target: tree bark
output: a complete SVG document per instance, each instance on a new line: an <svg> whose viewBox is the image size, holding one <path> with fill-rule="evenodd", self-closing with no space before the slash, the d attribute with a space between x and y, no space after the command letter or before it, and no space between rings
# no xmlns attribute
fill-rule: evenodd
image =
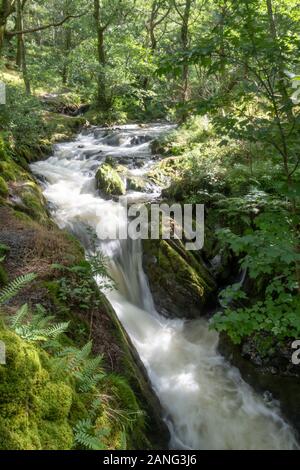
<svg viewBox="0 0 300 470"><path fill-rule="evenodd" d="M23 26L22 16L23 14L21 2L17 0L16 13L16 29L18 30L22 30ZM20 69L22 66L22 36L18 34L17 39L17 45L16 60L16 64Z"/></svg>
<svg viewBox="0 0 300 470"><path fill-rule="evenodd" d="M277 28L274 16L272 0L266 0L267 9L269 22L270 35L274 43L277 47L278 51L278 73L279 77L278 88L283 100L283 105L287 111L287 115L289 119L293 119L292 104L291 100L287 91L285 84L284 61L281 53L280 46L278 43L278 37Z"/></svg>
<svg viewBox="0 0 300 470"><path fill-rule="evenodd" d="M29 96L31 93L31 86L29 77L28 73L26 55L26 50L25 39L23 34L18 36L17 48L18 48L17 54L17 58L18 64L21 67L26 92ZM16 4L17 22L20 26L23 30L23 8L25 4L24 2L22 5L21 0L16 0Z"/></svg>
<svg viewBox="0 0 300 470"><path fill-rule="evenodd" d="M63 85L67 85L68 81L69 73L69 66L68 61L70 53L72 46L72 31L68 25L67 26L63 31L63 56L64 54L63 60L62 77L62 81ZM66 0L64 6L64 17L67 17L70 13L72 5L70 0Z"/></svg>
<svg viewBox="0 0 300 470"><path fill-rule="evenodd" d="M2 56L1 55L4 43L5 33L7 21L8 17L12 14L14 1L10 0L0 0L0 57Z"/></svg>
<svg viewBox="0 0 300 470"><path fill-rule="evenodd" d="M94 0L94 15L97 37L97 56L99 67L98 75L97 80L97 107L101 110L105 112L109 110L110 104L107 98L106 89L106 77L105 73L106 59L104 42L104 38L106 26L101 25L100 10L100 4L99 0Z"/></svg>
<svg viewBox="0 0 300 470"><path fill-rule="evenodd" d="M181 37L181 41L182 51L184 55L183 57L182 74L182 82L181 101L184 106L188 100L188 92L189 70L189 63L186 54L188 52L189 40L189 25L191 10L192 0L186 0L185 2L183 15L182 16ZM187 118L187 114L186 110L183 110L182 117L182 121L185 121Z"/></svg>

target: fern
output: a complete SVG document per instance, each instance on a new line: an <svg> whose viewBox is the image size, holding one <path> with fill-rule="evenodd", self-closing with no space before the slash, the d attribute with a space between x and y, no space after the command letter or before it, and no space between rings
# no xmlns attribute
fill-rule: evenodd
<svg viewBox="0 0 300 470"><path fill-rule="evenodd" d="M99 356L92 358L89 357L91 353L92 347L92 343L88 342L83 348L79 350L73 347L64 349L61 354L62 356L67 358L67 369L77 380L79 384L79 392L87 392L93 389L105 375L101 366L103 357Z"/></svg>
<svg viewBox="0 0 300 470"><path fill-rule="evenodd" d="M37 306L36 311L29 318L29 312L28 305L24 304L14 315L8 317L7 321L11 329L22 338L28 341L42 341L55 340L60 335L66 331L70 322L51 324L53 316L45 316L46 311L41 305ZM4 294L6 299L11 298L11 295L19 289L17 286L18 282L15 282L12 288L9 285ZM24 278L21 283L24 285ZM27 278L26 283L29 282Z"/></svg>
<svg viewBox="0 0 300 470"><path fill-rule="evenodd" d="M0 306L12 299L15 296L28 284L33 281L36 277L35 273L31 273L19 277L14 280L7 286L2 290L0 292Z"/></svg>
<svg viewBox="0 0 300 470"><path fill-rule="evenodd" d="M77 370L80 370L84 361L87 360L92 350L92 342L88 342L82 349L72 348L66 348L61 355L69 357L68 364L68 370L73 372Z"/></svg>
<svg viewBox="0 0 300 470"><path fill-rule="evenodd" d="M107 448L103 441L103 437L107 436L110 431L104 428L102 429L94 429L91 419L85 419L78 422L74 429L74 438L77 443L88 449L93 450L104 450Z"/></svg>
<svg viewBox="0 0 300 470"><path fill-rule="evenodd" d="M24 319L28 314L28 306L29 305L25 304L16 312L16 314L10 317L9 317L8 321L12 329L15 330L21 325Z"/></svg>

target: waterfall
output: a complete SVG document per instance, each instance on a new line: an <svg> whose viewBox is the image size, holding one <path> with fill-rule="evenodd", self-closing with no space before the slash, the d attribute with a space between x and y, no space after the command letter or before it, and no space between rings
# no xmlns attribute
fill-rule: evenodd
<svg viewBox="0 0 300 470"><path fill-rule="evenodd" d="M161 402L165 419L171 434L170 449L296 449L297 445L293 431L281 416L279 406L275 401L267 402L243 381L237 369L229 365L217 351L218 333L209 330L207 321L203 319L188 321L164 318L156 310L142 265L142 249L140 241L126 240L97 240L97 246L108 257L110 273L118 288L106 294L120 320L130 336L146 368L154 390ZM96 232L99 225L107 227L117 221L127 225L127 212L120 210L116 201L101 198L95 186L95 172L106 156L127 162L127 166L132 173L142 175L153 163L150 148L151 140L170 129L168 125L150 125L142 129L138 125L122 126L117 130L95 129L80 135L75 141L56 145L54 154L46 160L31 165L32 171L47 183L42 183L45 197L51 204L54 217L59 226L75 233L88 249L88 238L84 227L89 227ZM145 195L131 191L128 195L132 200L157 198L158 190L154 187L153 194ZM143 161L143 166L137 170L134 162L137 157Z"/></svg>

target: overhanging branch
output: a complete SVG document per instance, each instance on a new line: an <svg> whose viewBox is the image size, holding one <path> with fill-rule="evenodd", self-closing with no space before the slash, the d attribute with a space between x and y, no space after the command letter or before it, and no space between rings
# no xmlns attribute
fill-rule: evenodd
<svg viewBox="0 0 300 470"><path fill-rule="evenodd" d="M6 34L7 36L12 37L18 35L28 34L33 33L51 28L52 27L57 27L61 26L70 19L79 18L87 14L87 12L86 12L76 15L69 15L60 21L45 25L28 29L26 29L19 31L7 31Z"/></svg>

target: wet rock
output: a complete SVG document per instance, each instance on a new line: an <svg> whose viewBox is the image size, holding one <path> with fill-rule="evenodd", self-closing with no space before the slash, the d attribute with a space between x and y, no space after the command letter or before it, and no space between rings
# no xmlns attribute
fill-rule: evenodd
<svg viewBox="0 0 300 470"><path fill-rule="evenodd" d="M144 166L145 164L145 160L141 158L135 158L133 161L134 165L136 168L140 168Z"/></svg>
<svg viewBox="0 0 300 470"><path fill-rule="evenodd" d="M132 146L142 145L140 144L146 143L152 140L152 137L148 135L137 135L132 138L130 142Z"/></svg>
<svg viewBox="0 0 300 470"><path fill-rule="evenodd" d="M127 188L134 191L141 192L146 192L150 190L149 182L144 178L136 176L129 176L131 177L127 178Z"/></svg>
<svg viewBox="0 0 300 470"><path fill-rule="evenodd" d="M90 157L102 156L102 151L98 149L93 149L91 150L86 150L82 153L82 157L83 156L87 159L92 158Z"/></svg>
<svg viewBox="0 0 300 470"><path fill-rule="evenodd" d="M186 251L183 243L179 240L144 240L143 245L144 252L143 261L144 268L149 280L150 287L157 310L164 315L172 318L176 317L181 318L196 318L205 313L204 307L209 300L216 287L214 280L207 268L194 257L190 252Z"/></svg>
<svg viewBox="0 0 300 470"><path fill-rule="evenodd" d="M118 196L125 195L126 191L125 185L119 174L117 170L107 163L101 165L98 170L96 174L96 180L97 188L103 193L107 196L113 195Z"/></svg>

